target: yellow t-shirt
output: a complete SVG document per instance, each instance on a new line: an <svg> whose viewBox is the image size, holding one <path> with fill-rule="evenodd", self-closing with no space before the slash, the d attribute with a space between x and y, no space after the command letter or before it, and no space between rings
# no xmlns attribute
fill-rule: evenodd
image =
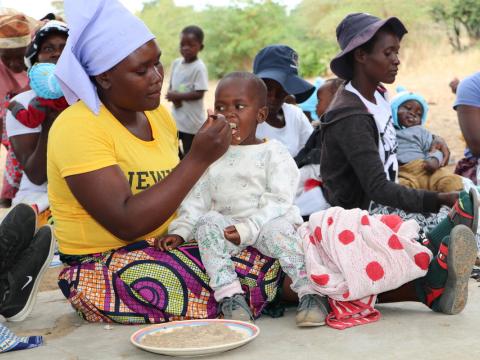
<svg viewBox="0 0 480 360"><path fill-rule="evenodd" d="M162 106L153 111L145 112L150 124L154 141L143 141L132 134L102 105L98 116L95 116L81 100L63 111L54 123L49 133L47 156L48 193L51 210L55 220L55 235L59 243L59 249L63 254L80 255L101 252L124 246L128 243L113 235L89 215L76 199L67 185L65 177L81 174L114 165L118 165L124 174L133 194L139 193L166 177L179 162L177 131L174 121L166 109ZM154 231L141 237L142 239L165 234L173 217Z"/></svg>

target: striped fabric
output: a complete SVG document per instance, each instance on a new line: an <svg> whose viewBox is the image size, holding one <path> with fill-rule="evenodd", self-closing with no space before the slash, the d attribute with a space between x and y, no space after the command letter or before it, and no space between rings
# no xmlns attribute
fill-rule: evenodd
<svg viewBox="0 0 480 360"><path fill-rule="evenodd" d="M332 311L327 317L326 322L330 327L341 330L355 326L378 321L381 316L380 312L374 308L376 297L376 295L372 295L361 300L353 301L340 301L329 299L329 301Z"/></svg>

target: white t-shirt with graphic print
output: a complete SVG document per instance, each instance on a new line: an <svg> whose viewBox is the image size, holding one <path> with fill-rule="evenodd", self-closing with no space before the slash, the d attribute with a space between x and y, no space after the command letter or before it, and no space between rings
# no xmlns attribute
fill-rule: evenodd
<svg viewBox="0 0 480 360"><path fill-rule="evenodd" d="M357 95L362 101L369 111L374 117L379 135L379 140L378 147L381 160L384 165L384 169L387 177L390 181L398 182L398 168L397 151L398 147L395 129L393 123L390 103L387 98L383 96L377 91L374 93L376 104L371 102L362 96L359 91L352 86L350 81L345 87L345 89Z"/></svg>

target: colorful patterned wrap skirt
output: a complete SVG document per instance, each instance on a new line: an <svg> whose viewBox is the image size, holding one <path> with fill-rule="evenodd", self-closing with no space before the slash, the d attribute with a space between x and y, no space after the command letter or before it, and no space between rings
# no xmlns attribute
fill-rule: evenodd
<svg viewBox="0 0 480 360"><path fill-rule="evenodd" d="M197 245L193 243L185 244L174 250L166 252L159 251L152 247L152 242L142 241L115 250L86 256L76 256L62 255L61 260L69 265L59 274L59 285L63 293L82 318L92 322L112 322L124 324L138 324L157 323L176 320L214 318L218 316L218 305L208 284L209 280L201 261ZM237 257L233 258L236 270L246 296L255 317L259 316L264 307L275 298L282 279L282 272L278 261L264 256L253 248L247 248Z"/></svg>

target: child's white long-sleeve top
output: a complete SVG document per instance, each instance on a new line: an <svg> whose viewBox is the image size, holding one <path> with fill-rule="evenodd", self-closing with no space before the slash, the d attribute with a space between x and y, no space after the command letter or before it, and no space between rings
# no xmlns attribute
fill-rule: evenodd
<svg viewBox="0 0 480 360"><path fill-rule="evenodd" d="M263 225L272 219L283 216L294 224L301 224L302 220L298 208L293 205L295 194L299 179L299 171L293 159L284 145L275 140L270 140L261 144L249 145L230 146L225 154L210 166L190 192L182 203L178 211L178 217L169 225L169 233L179 235L187 242L193 238L193 230L199 218L210 211L214 211L238 221L235 226L240 236L241 244L245 246L254 244Z"/></svg>

